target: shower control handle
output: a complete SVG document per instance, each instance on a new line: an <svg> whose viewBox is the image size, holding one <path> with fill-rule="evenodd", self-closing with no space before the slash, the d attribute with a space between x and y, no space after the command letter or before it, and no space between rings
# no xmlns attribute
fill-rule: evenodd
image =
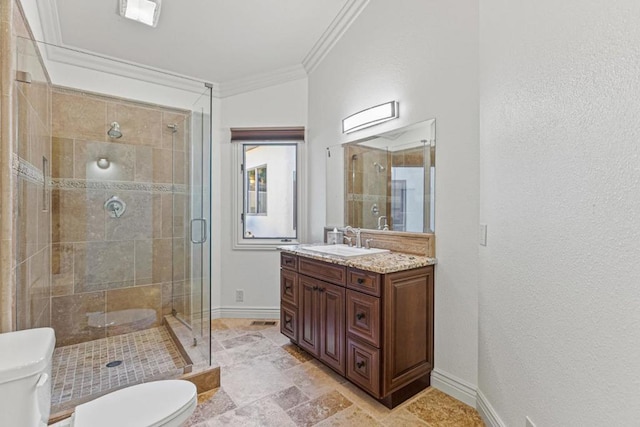
<svg viewBox="0 0 640 427"><path fill-rule="evenodd" d="M116 196L111 196L104 204L104 208L108 213L110 217L115 218L120 218L124 213L126 209L126 204L123 200Z"/></svg>
<svg viewBox="0 0 640 427"><path fill-rule="evenodd" d="M196 244L202 244L206 242L207 240L207 220L204 218L195 218L191 220L190 225L190 235L191 243ZM201 236L200 240L195 240L193 237L193 226L195 222L201 222L202 226Z"/></svg>

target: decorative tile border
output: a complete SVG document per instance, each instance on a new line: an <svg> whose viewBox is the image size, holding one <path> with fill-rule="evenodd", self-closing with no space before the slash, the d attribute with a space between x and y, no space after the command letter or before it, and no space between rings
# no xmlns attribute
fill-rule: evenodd
<svg viewBox="0 0 640 427"><path fill-rule="evenodd" d="M54 178L49 181L50 186L55 189L79 189L102 190L135 191L162 193L188 193L188 186L183 184L147 183L124 181L97 181L77 179L61 178Z"/></svg>
<svg viewBox="0 0 640 427"><path fill-rule="evenodd" d="M162 193L173 193L186 194L189 189L187 185L183 184L155 183L122 181L99 181L65 178L49 178L47 183L50 188L59 189L79 189L102 190L135 191ZM12 156L12 169L15 176L42 185L44 182L44 176L42 171L38 168L14 153Z"/></svg>
<svg viewBox="0 0 640 427"><path fill-rule="evenodd" d="M20 157L15 152L12 156L12 169L15 175L26 180L42 185L44 182L44 176L41 170L35 166Z"/></svg>
<svg viewBox="0 0 640 427"><path fill-rule="evenodd" d="M374 202L378 202L381 200L385 200L387 196L383 195L374 195L368 194L352 193L348 193L347 196L347 201L354 201L358 202L361 201Z"/></svg>

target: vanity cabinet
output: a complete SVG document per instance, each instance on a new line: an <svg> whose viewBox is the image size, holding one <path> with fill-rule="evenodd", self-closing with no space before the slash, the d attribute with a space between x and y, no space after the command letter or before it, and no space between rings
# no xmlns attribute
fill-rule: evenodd
<svg viewBox="0 0 640 427"><path fill-rule="evenodd" d="M300 347L314 356L389 407L395 406L429 385L433 361L433 265L385 274L378 273L282 252L281 257L281 331Z"/></svg>

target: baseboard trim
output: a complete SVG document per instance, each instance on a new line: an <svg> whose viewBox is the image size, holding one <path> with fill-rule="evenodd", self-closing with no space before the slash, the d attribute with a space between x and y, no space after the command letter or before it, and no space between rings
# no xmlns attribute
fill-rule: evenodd
<svg viewBox="0 0 640 427"><path fill-rule="evenodd" d="M434 369L431 374L431 385L436 388L474 408L476 407L476 390L475 386L447 372L438 369Z"/></svg>
<svg viewBox="0 0 640 427"><path fill-rule="evenodd" d="M211 309L211 315L212 319L223 318L241 318L264 319L280 319L280 307L236 307L232 306L230 307L216 307Z"/></svg>
<svg viewBox="0 0 640 427"><path fill-rule="evenodd" d="M477 409L483 420L488 427L506 427L506 425L501 419L496 411L490 403L484 394L478 389L477 392Z"/></svg>

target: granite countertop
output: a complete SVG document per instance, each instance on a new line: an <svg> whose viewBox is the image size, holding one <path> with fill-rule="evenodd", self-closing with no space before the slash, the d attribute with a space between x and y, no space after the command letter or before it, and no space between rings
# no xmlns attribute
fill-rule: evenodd
<svg viewBox="0 0 640 427"><path fill-rule="evenodd" d="M279 250L304 257L346 266L368 271L384 274L417 268L437 264L436 258L403 253L399 252L391 252L368 255L348 259L337 256L306 250L304 249L313 246L322 246L325 244L303 244L299 245L290 245L277 247Z"/></svg>

